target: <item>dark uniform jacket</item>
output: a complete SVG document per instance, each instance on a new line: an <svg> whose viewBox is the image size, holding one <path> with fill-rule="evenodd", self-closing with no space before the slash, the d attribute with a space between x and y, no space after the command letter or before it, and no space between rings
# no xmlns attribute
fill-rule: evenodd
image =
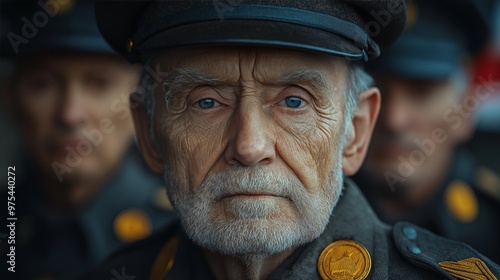
<svg viewBox="0 0 500 280"><path fill-rule="evenodd" d="M496 262L500 264L500 182L498 175L489 169L478 165L470 154L462 149L457 152L445 180L441 184L434 195L427 201L415 209L409 210L396 217L390 216L386 211L379 195L376 191L377 187L370 183L369 177L361 173L355 176L355 180L360 186L375 211L381 220L390 224L403 220L411 222L448 238L466 243Z"/></svg>
<svg viewBox="0 0 500 280"><path fill-rule="evenodd" d="M139 153L135 147L128 152L116 173L110 179L90 203L76 212L58 215L51 212L37 183L35 178L26 178L28 174L24 173L25 180L22 184L19 177L15 190L16 200L16 216L15 273L7 271L5 256L10 250L11 245L1 244L1 266L0 279L24 279L28 280L47 279L74 279L90 268L101 262L117 249L125 244L148 236L157 229L174 221L175 214L162 204L162 194L168 202L161 178L152 175L143 163Z"/></svg>
<svg viewBox="0 0 500 280"><path fill-rule="evenodd" d="M322 235L313 241L300 247L283 263L274 271L268 279L321 279L318 261L327 273L341 275L349 279L456 279L451 275L474 275L478 278L460 278L464 279L494 279L500 277L500 267L484 257L467 245L442 238L409 223L398 223L393 228L381 222L373 212L356 185L347 180L344 192L332 214L330 222ZM150 238L131 245L115 254L97 269L86 274L83 279L108 280L112 278L119 279L157 279L210 280L214 277L205 260L201 249L186 237L179 225L168 227ZM324 249L331 244L340 244L341 242L358 245L344 247L339 251ZM371 269L367 264L371 259ZM368 278L361 278L364 273ZM334 252L333 256L327 252ZM366 255L360 253L364 250Z"/></svg>

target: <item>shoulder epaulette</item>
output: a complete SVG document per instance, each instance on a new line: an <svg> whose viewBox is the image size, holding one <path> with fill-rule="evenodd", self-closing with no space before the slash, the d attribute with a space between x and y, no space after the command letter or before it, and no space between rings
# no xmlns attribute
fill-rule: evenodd
<svg viewBox="0 0 500 280"><path fill-rule="evenodd" d="M440 273L448 279L475 279L496 280L500 279L500 267L487 258L483 256L467 244L447 239L437 235L427 230L407 222L399 222L393 226L393 236L396 248L407 261L417 266Z"/></svg>

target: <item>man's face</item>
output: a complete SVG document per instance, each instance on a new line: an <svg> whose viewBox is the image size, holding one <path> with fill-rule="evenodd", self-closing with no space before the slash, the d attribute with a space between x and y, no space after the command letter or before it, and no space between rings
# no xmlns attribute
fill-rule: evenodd
<svg viewBox="0 0 500 280"><path fill-rule="evenodd" d="M58 167L64 166L70 170L61 174L62 180L81 180L87 178L99 178L112 170L121 158L133 135L133 129L128 106L128 96L137 81L139 70L117 57L110 55L75 53L42 55L26 58L20 64L14 81L13 98L19 109L17 115L27 145L39 168L47 172L58 173L52 168L55 162L59 163Z"/></svg>
<svg viewBox="0 0 500 280"><path fill-rule="evenodd" d="M227 254L272 254L314 239L323 231L340 193L342 182L342 141L344 128L344 102L347 80L347 65L342 61L326 56L280 49L252 49L236 48L197 48L167 52L156 59L162 71L167 73L165 85L155 93L154 132L159 152L164 162L169 195L180 215L186 232L198 245Z"/></svg>
<svg viewBox="0 0 500 280"><path fill-rule="evenodd" d="M404 184L417 186L425 180L434 178L442 173L442 168L449 159L451 152L457 141L456 131L452 129L452 125L443 117L443 113L452 110L454 104L461 104L459 97L464 93L458 93L456 81L452 79L432 80L418 80L379 76L375 76L376 83L382 94L381 114L375 129L372 142L367 157L366 166L374 175L383 176L388 172L404 177ZM434 142L433 137L436 129L443 131L445 141L441 143ZM399 171L408 169L401 167L406 160L411 166L409 170L415 170L409 176ZM417 143L426 143L427 150L422 150ZM426 156L422 159L416 155L416 151ZM418 161L419 165L413 165Z"/></svg>

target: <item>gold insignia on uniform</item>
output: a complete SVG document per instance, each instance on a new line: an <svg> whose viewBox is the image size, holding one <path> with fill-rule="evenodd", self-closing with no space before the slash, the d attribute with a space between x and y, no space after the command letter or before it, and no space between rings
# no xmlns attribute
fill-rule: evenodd
<svg viewBox="0 0 500 280"><path fill-rule="evenodd" d="M318 271L323 280L349 279L358 280L366 279L371 269L371 258L366 248L357 242L350 240L339 240L328 245L322 252L318 261Z"/></svg>
<svg viewBox="0 0 500 280"><path fill-rule="evenodd" d="M418 17L418 10L417 5L412 1L407 1L409 0L405 1L407 12L406 28L413 26L416 22Z"/></svg>
<svg viewBox="0 0 500 280"><path fill-rule="evenodd" d="M144 238L150 235L152 228L150 219L146 213L139 209L128 209L119 213L116 217L114 221L114 231L118 238L124 242L131 242L139 240Z"/></svg>
<svg viewBox="0 0 500 280"><path fill-rule="evenodd" d="M173 265L175 258L179 242L178 237L174 237L169 240L164 246L159 253L156 258L151 269L150 280L163 280L170 270Z"/></svg>
<svg viewBox="0 0 500 280"><path fill-rule="evenodd" d="M446 189L444 199L445 199L445 203L450 214L454 216L458 220L462 222L467 223L472 222L477 216L479 211L479 207L478 202L475 195L473 191L465 182L456 180L450 183Z"/></svg>
<svg viewBox="0 0 500 280"><path fill-rule="evenodd" d="M153 205L159 209L169 211L173 211L173 208L165 190L165 187L161 186L163 187L160 187L153 193L152 200Z"/></svg>
<svg viewBox="0 0 500 280"><path fill-rule="evenodd" d="M440 262L439 266L456 278L461 279L468 280L472 279L477 280L497 280L497 279L482 260L474 257L455 262L451 261Z"/></svg>
<svg viewBox="0 0 500 280"><path fill-rule="evenodd" d="M488 168L482 167L477 169L476 176L476 180L477 184L481 190L488 194L499 201L500 201L500 176L490 169Z"/></svg>

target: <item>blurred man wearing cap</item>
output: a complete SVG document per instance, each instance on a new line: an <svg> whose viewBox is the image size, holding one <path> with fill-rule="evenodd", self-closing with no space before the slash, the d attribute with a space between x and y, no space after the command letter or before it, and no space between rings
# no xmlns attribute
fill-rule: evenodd
<svg viewBox="0 0 500 280"><path fill-rule="evenodd" d="M16 179L15 187L8 189L8 200L15 207L8 213L9 221L9 240L2 244L2 279L73 279L90 267L101 261L121 245L144 238L156 228L163 226L174 216L162 204L161 197L167 198L160 178L149 171L132 143L134 133L128 98L138 82L141 67L130 64L115 54L99 33L94 17L94 2L50 1L17 1L4 3L2 7L11 24L2 51L11 51L10 57L15 60L15 72L7 88L8 108L25 141L26 157L12 171ZM41 13L45 14L47 21L43 25ZM34 36L27 36L26 30L32 30Z"/></svg>
<svg viewBox="0 0 500 280"><path fill-rule="evenodd" d="M487 38L487 22L478 6L482 1L443 2L439 3L423 0L413 2L408 7L410 18L408 28L389 50L378 59L367 64L367 68L374 77L382 95L381 115L377 124L363 171L355 178L382 220L391 223L401 220L409 221L447 237L467 243L496 262L500 262L500 202L487 193L500 189L500 185L488 183L482 178L487 170L480 168L466 151L456 147L469 138L473 129L473 116L480 103L485 101L492 93L481 91L481 86L473 87L473 56Z"/></svg>
<svg viewBox="0 0 500 280"><path fill-rule="evenodd" d="M146 69L157 69L160 83L141 96L132 97L142 103L133 109L134 121L142 153L151 168L165 175L169 197L180 218L180 223L118 252L97 270L89 273L84 279L109 279L115 269L130 278L145 279L402 279L406 278L433 279L451 278L462 264L469 265L465 272L494 277L500 275L499 267L465 245L441 238L408 223L401 223L392 228L380 222L368 205L355 184L342 176L355 174L362 162L378 112L380 96L371 79L363 70L360 61L378 56L380 45L389 44L403 29L405 17L404 3L400 1L249 1L221 7L210 1L183 1L99 2L96 12L101 32L114 48L130 60L144 62Z"/></svg>

